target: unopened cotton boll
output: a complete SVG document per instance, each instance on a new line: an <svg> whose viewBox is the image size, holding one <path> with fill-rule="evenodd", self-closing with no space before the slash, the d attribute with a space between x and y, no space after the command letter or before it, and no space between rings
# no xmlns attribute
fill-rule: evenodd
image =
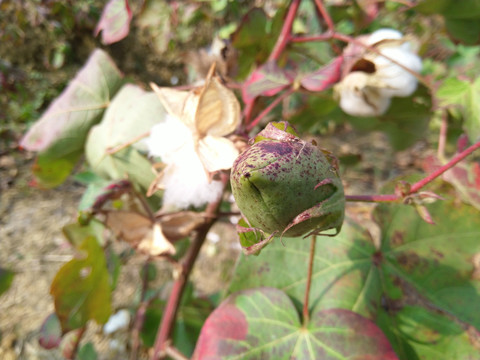
<svg viewBox="0 0 480 360"><path fill-rule="evenodd" d="M384 114L390 105L390 98L382 95L377 88L368 85L370 78L369 74L362 72L352 72L345 77L339 85L335 89L340 98L340 106L345 113L354 116L368 117L369 116L378 116Z"/></svg>

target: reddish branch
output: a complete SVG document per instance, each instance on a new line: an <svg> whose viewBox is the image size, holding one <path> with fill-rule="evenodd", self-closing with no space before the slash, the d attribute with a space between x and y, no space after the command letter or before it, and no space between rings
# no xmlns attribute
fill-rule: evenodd
<svg viewBox="0 0 480 360"><path fill-rule="evenodd" d="M315 0L315 3L321 15L325 21L329 30L329 31L333 33L335 29L334 28L334 24L330 16L326 10L322 0Z"/></svg>
<svg viewBox="0 0 480 360"><path fill-rule="evenodd" d="M194 238L181 265L182 269L181 273L175 281L164 311L159 329L157 333L152 360L157 360L163 358L167 355L167 349L169 340L174 326L180 303L181 298L194 264L199 254L201 248L211 227L216 221L219 208L221 203L221 198L216 202L208 204L205 213L205 221L197 230ZM222 180L225 186L229 177L223 174Z"/></svg>
<svg viewBox="0 0 480 360"><path fill-rule="evenodd" d="M283 26L281 30L280 34L274 47L270 55L268 60L277 61L280 55L288 43L291 37L291 32L294 20L301 0L293 0L290 6Z"/></svg>
<svg viewBox="0 0 480 360"><path fill-rule="evenodd" d="M266 107L247 127L247 131L249 131L253 129L261 120L262 119L274 108L283 100L294 92L294 91L295 90L291 89L279 95L268 107Z"/></svg>
<svg viewBox="0 0 480 360"><path fill-rule="evenodd" d="M448 163L442 166L431 174L419 181L412 185L409 192L408 192L407 196L413 194L417 192L423 187L431 182L448 170L453 167L462 160L476 150L480 148L480 141L479 141L461 152L453 157ZM346 195L346 200L349 201L372 202L399 202L403 200L403 197L393 194L388 195Z"/></svg>

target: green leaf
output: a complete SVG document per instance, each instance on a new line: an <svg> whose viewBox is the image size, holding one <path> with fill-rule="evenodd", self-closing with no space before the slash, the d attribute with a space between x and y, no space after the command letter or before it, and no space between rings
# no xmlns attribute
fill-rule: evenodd
<svg viewBox="0 0 480 360"><path fill-rule="evenodd" d="M100 324L105 324L111 313L111 287L104 254L95 237L89 236L83 242L79 248L81 253L60 268L55 277L52 283L50 292L54 298L56 312L62 326L64 332L84 326L88 320L93 319Z"/></svg>
<svg viewBox="0 0 480 360"><path fill-rule="evenodd" d="M480 43L480 18L474 20L464 19L454 19L446 18L445 24L448 31L453 38L464 43L468 45L474 45Z"/></svg>
<svg viewBox="0 0 480 360"><path fill-rule="evenodd" d="M480 301L480 286L475 255L480 253L480 213L477 209L459 202L449 201L440 201L428 206L429 212L436 221L436 225L432 226L423 221L412 207L401 205L383 205L376 207L375 216L382 230L382 263L381 267L387 296L398 301L404 300L411 296L422 296L436 308L450 314L460 320L480 329L480 313L477 306Z"/></svg>
<svg viewBox="0 0 480 360"><path fill-rule="evenodd" d="M82 155L83 151L79 150L71 153L59 158L54 158L48 153L39 153L32 167L32 171L40 187L51 188L59 185L63 183L69 175Z"/></svg>
<svg viewBox="0 0 480 360"><path fill-rule="evenodd" d="M454 78L447 79L438 90L436 94L442 106L454 107L458 107L461 109L464 119L464 127L470 141L473 142L480 138L480 76L475 81L461 80Z"/></svg>
<svg viewBox="0 0 480 360"><path fill-rule="evenodd" d="M454 321L446 315L418 306L406 306L398 312L394 314L380 313L378 322L389 338L393 347L401 359L410 360L450 360L455 359L470 360L474 360L478 359L479 349L473 345L478 339L479 333L473 329L466 329L460 324Z"/></svg>
<svg viewBox="0 0 480 360"><path fill-rule="evenodd" d="M449 19L473 19L480 20L480 0L464 0L460 1L450 0L449 4L440 12Z"/></svg>
<svg viewBox="0 0 480 360"><path fill-rule="evenodd" d="M90 209L96 201L98 197L109 191L105 188L114 183L114 181L109 181L98 175L93 172L84 172L75 176L75 180L79 181L88 186L83 194L78 207L78 211L86 210Z"/></svg>
<svg viewBox="0 0 480 360"><path fill-rule="evenodd" d="M150 162L138 151L146 151L145 147L141 141L112 154L108 154L107 150L134 140L140 136L146 135L153 125L163 121L166 114L164 108L154 92L146 92L137 86L127 83L119 92L110 105L101 123L93 128L88 137L85 150L87 159L93 170L100 175L110 179L124 179L126 175L133 182L147 189L154 178Z"/></svg>
<svg viewBox="0 0 480 360"><path fill-rule="evenodd" d="M19 144L27 150L41 152L42 160L37 162L37 166L47 166L49 160L53 162L64 160L61 165L55 165L61 168L63 172L72 169L83 149L86 137L91 126L98 122L104 110L109 104L111 98L122 84L122 75L108 55L104 51L97 49L91 55L87 62L58 98L53 102L42 116L29 130ZM55 181L48 179L47 183L56 184L62 181L65 177L56 176Z"/></svg>
<svg viewBox="0 0 480 360"><path fill-rule="evenodd" d="M277 37L280 31L283 20L285 9L278 10L273 20L268 18L263 9L257 7L250 10L243 18L239 27L232 36L232 45L239 52L238 63L239 67L238 72L238 76L241 80L248 75L254 65L264 63L267 59L275 43Z"/></svg>
<svg viewBox="0 0 480 360"><path fill-rule="evenodd" d="M14 272L0 267L0 295L1 295L9 289L13 280L14 276Z"/></svg>
<svg viewBox="0 0 480 360"><path fill-rule="evenodd" d="M445 10L452 0L421 0L414 8L414 9L424 14L430 15L433 14L437 13L441 13Z"/></svg>
<svg viewBox="0 0 480 360"><path fill-rule="evenodd" d="M100 240L100 243L103 243L103 233L106 227L100 221L95 219L91 219L87 225L82 225L77 222L65 225L62 229L63 234L67 239L71 245L78 249L81 247L86 237L93 236Z"/></svg>
<svg viewBox="0 0 480 360"><path fill-rule="evenodd" d="M429 15L437 13L443 15L445 18L445 25L450 35L455 39L471 45L480 43L480 0L464 0L460 1L452 0L424 0L418 4L415 8L418 11Z"/></svg>
<svg viewBox="0 0 480 360"><path fill-rule="evenodd" d="M302 324L294 305L287 295L279 290L271 288L260 288L242 291L229 297L211 314L205 323L195 349L193 359L330 359L348 359L393 360L397 358L385 336L372 321L350 311L341 309L317 310L312 312L310 321L306 326Z"/></svg>
<svg viewBox="0 0 480 360"><path fill-rule="evenodd" d="M80 347L76 359L79 360L96 360L98 359L98 355L93 344L89 342Z"/></svg>
<svg viewBox="0 0 480 360"><path fill-rule="evenodd" d="M344 223L341 233L334 238L322 237L317 237L315 252L315 258L310 295L310 304L322 309L333 308L341 308L351 310L368 317L373 318L380 301L381 287L378 269L372 262L372 257L375 252L374 245L361 228L347 219ZM301 238L283 238L283 240L275 239L269 246L264 248L258 257L246 256L242 255L239 261L228 292L232 293L241 290L262 286L274 287L283 291L291 297L300 310L304 295L310 247L310 240Z"/></svg>

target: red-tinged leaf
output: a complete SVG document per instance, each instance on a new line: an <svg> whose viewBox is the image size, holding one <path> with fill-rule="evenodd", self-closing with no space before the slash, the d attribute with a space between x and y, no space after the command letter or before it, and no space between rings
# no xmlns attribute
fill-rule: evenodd
<svg viewBox="0 0 480 360"><path fill-rule="evenodd" d="M53 281L51 287L51 293L54 298L56 313L59 319L64 332L84 326L88 320L93 319L102 324L108 320L111 312L111 292L109 276L103 250L99 245L95 237L88 236L79 247L80 254L60 268Z"/></svg>
<svg viewBox="0 0 480 360"><path fill-rule="evenodd" d="M91 126L98 122L104 110L109 104L111 98L121 85L122 75L111 59L104 51L97 49L92 54L87 62L58 98L56 98L39 120L32 126L20 142L20 146L30 151L40 152L34 172L42 186L49 187L56 186L63 182L73 168L83 151L86 138Z"/></svg>
<svg viewBox="0 0 480 360"><path fill-rule="evenodd" d="M251 359L344 359L397 360L397 358L384 334L373 322L351 311L342 309L314 310L307 326L302 324L294 304L284 292L273 288L260 288L242 291L229 297L209 316L202 329L194 354L193 359L224 359L228 358Z"/></svg>
<svg viewBox="0 0 480 360"><path fill-rule="evenodd" d="M57 348L60 344L62 340L62 332L60 322L56 314L53 313L48 316L41 325L40 332L38 337L39 345L46 349L50 349Z"/></svg>
<svg viewBox="0 0 480 360"><path fill-rule="evenodd" d="M132 13L127 0L110 0L103 9L102 15L95 29L95 37L102 31L102 44L108 45L120 41L128 35L130 22L132 18Z"/></svg>
<svg viewBox="0 0 480 360"><path fill-rule="evenodd" d="M466 161L458 164L453 168L445 173L443 177L445 181L451 183L459 192L463 200L480 210L480 163L478 162L467 163Z"/></svg>
<svg viewBox="0 0 480 360"><path fill-rule="evenodd" d="M109 104L111 98L121 85L122 75L106 52L97 48L91 55L87 62L58 98L56 98L39 120L31 127L20 143L22 147L30 151L49 151L49 154L54 155L59 158L83 148L84 142L90 127L96 123L105 109Z"/></svg>
<svg viewBox="0 0 480 360"><path fill-rule="evenodd" d="M268 62L258 68L253 72L245 83L242 89L242 96L245 103L249 103L259 96L273 96L286 88L292 84L293 80L292 74L278 67L275 62Z"/></svg>
<svg viewBox="0 0 480 360"><path fill-rule="evenodd" d="M321 91L325 90L329 88L339 81L341 76L341 70L344 58L340 55L328 64L316 71L303 77L301 80L301 85L306 89L310 91Z"/></svg>

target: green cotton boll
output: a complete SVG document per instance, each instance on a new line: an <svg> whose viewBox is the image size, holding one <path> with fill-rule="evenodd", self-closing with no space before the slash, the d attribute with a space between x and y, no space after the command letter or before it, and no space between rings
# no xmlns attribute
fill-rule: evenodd
<svg viewBox="0 0 480 360"><path fill-rule="evenodd" d="M294 129L287 122L269 123L254 139L253 144L236 159L231 172L232 191L238 206L246 219L252 227L275 236L286 236L293 237L317 233L334 228L339 233L344 219L345 198L342 184L337 172L336 159L328 152L320 149L314 143L304 141L298 137Z"/></svg>

